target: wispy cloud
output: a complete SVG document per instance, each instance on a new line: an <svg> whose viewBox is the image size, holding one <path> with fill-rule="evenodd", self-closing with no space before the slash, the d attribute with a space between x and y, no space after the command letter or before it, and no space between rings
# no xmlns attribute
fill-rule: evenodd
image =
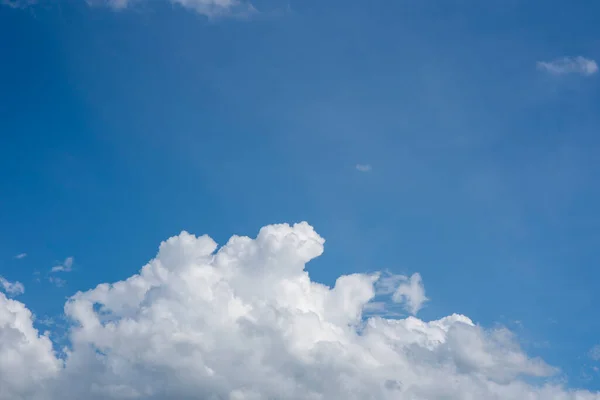
<svg viewBox="0 0 600 400"><path fill-rule="evenodd" d="M256 13L257 11L249 1L241 0L168 0L173 4L179 5L197 12L200 14L211 17L228 16L237 16L244 17Z"/></svg>
<svg viewBox="0 0 600 400"><path fill-rule="evenodd" d="M9 6L7 7L16 8L24 8L35 4L38 2L35 0L0 0L0 5Z"/></svg>
<svg viewBox="0 0 600 400"><path fill-rule="evenodd" d="M394 293L397 289L400 284L408 279L405 275L394 274L388 271L384 271L376 282L375 285L375 291L378 296L383 295L390 295Z"/></svg>
<svg viewBox="0 0 600 400"><path fill-rule="evenodd" d="M386 296L391 294L392 301L398 306L403 307L405 311L415 315L420 311L425 303L429 300L425 295L425 290L420 273L415 273L410 276L394 274L388 271L384 271L379 275L374 287L376 296ZM386 301L380 302L376 301L371 303L368 308L368 312L385 312L386 315L395 314L400 315L393 311L393 306Z"/></svg>
<svg viewBox="0 0 600 400"><path fill-rule="evenodd" d="M197 13L211 18L216 17L246 17L259 12L254 7L250 1L246 0L162 0L165 2L197 12ZM155 2L150 0L79 0L91 7L107 7L117 11L124 10L129 7L133 7L137 4L145 2L150 3ZM0 4L6 5L15 8L23 8L34 5L39 1L35 0L0 0Z"/></svg>
<svg viewBox="0 0 600 400"><path fill-rule="evenodd" d="M40 324L46 326L52 326L56 325L56 322L54 318L47 316L42 317L44 318L36 319L36 321Z"/></svg>
<svg viewBox="0 0 600 400"><path fill-rule="evenodd" d="M585 76L590 76L596 74L599 68L595 60L585 58L581 56L575 57L565 57L549 61L541 61L537 62L538 69L545 71L553 75L577 74Z"/></svg>
<svg viewBox="0 0 600 400"><path fill-rule="evenodd" d="M356 167L357 170L361 172L369 172L372 170L372 166L369 164L357 164Z"/></svg>
<svg viewBox="0 0 600 400"><path fill-rule="evenodd" d="M403 303L406 310L412 314L415 315L421 310L425 302L429 300L425 295L425 291L421 276L419 273L414 273L410 278L406 277L402 277L403 282L397 288L392 297L393 300L398 303Z"/></svg>
<svg viewBox="0 0 600 400"><path fill-rule="evenodd" d="M74 259L73 257L67 257L62 264L57 265L52 268L50 272L68 272L72 271L72 270Z"/></svg>
<svg viewBox="0 0 600 400"><path fill-rule="evenodd" d="M129 0L85 0L86 3L90 6L107 6L109 7L117 10L126 8L131 1Z"/></svg>
<svg viewBox="0 0 600 400"><path fill-rule="evenodd" d="M27 253L21 253L16 255L15 254L14 259L22 259L26 257L27 257Z"/></svg>
<svg viewBox="0 0 600 400"><path fill-rule="evenodd" d="M589 350L588 355L590 358L596 361L600 361L600 345L595 345Z"/></svg>
<svg viewBox="0 0 600 400"><path fill-rule="evenodd" d="M48 281L58 287L62 287L66 284L66 280L63 279L58 277L50 276L48 279Z"/></svg>
<svg viewBox="0 0 600 400"><path fill-rule="evenodd" d="M13 282L8 281L8 280L1 276L0 277L0 289L1 289L6 293L13 296L16 296L24 293L25 289L23 284L17 281Z"/></svg>

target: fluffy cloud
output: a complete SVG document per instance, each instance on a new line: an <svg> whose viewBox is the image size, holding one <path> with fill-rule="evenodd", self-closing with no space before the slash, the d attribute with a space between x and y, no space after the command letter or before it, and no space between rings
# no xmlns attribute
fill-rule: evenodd
<svg viewBox="0 0 600 400"><path fill-rule="evenodd" d="M31 312L20 302L8 298L0 292L0 400L16 400L36 398L43 399L45 395L52 390L48 385L55 382L61 369L61 362L55 356L50 339L45 335L41 335L33 326Z"/></svg>
<svg viewBox="0 0 600 400"><path fill-rule="evenodd" d="M18 282L11 282L4 278L5 277L0 276L0 290L2 290L6 293L13 296L19 295L24 293L24 287L22 283Z"/></svg>
<svg viewBox="0 0 600 400"><path fill-rule="evenodd" d="M598 66L596 61L579 56L577 57L566 57L547 62L541 61L537 63L538 69L542 70L554 75L574 74L578 74L586 76L590 76L598 72Z"/></svg>
<svg viewBox="0 0 600 400"><path fill-rule="evenodd" d="M429 323L410 316L404 319L364 318L363 311L377 294L398 292L382 274L353 274L339 277L333 288L311 281L304 264L323 253L324 240L306 223L293 225L265 226L255 239L234 236L220 250L209 236L197 237L184 232L163 242L156 257L130 278L73 295L65 306L65 314L72 322L69 347L59 359L53 352L50 340L33 329L31 313L21 304L0 295L0 400L29 399L49 400L68 399L226 399L230 400L295 399L406 400L457 399L600 400L600 395L585 391L571 391L551 383L532 385L528 377L549 377L557 371L540 360L530 358L521 350L515 337L507 329L482 329L465 316L455 314ZM410 287L422 285L419 276L395 280Z"/></svg>

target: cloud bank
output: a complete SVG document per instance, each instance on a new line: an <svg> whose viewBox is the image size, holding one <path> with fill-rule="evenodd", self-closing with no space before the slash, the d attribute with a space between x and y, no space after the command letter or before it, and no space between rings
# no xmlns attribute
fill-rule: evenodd
<svg viewBox="0 0 600 400"><path fill-rule="evenodd" d="M453 315L429 323L411 316L404 319L364 318L363 313L381 285L382 274L358 274L339 276L333 288L311 281L304 264L323 253L324 240L306 223L292 225L273 225L262 228L256 238L234 236L221 248L208 236L197 237L184 232L161 243L157 256L136 274L121 282L100 284L96 288L73 295L65 304L65 315L73 322L69 334L70 346L57 355L48 336L33 329L31 312L23 304L0 295L0 400L30 399L51 400L65 399L244 400L327 400L331 399L370 400L492 399L565 400L599 400L600 394L583 391L573 391L553 383L529 384L528 377L548 377L558 372L541 360L526 356L511 332L505 329L488 330L475 325L467 316ZM419 275L403 279L385 278L384 291L395 293L419 299L422 283ZM397 288L389 285L394 281L401 283Z"/></svg>
<svg viewBox="0 0 600 400"><path fill-rule="evenodd" d="M598 66L596 61L580 56L576 57L564 57L552 61L546 62L541 61L537 63L538 70L539 69L554 75L577 74L585 76L590 76L596 74L598 71Z"/></svg>

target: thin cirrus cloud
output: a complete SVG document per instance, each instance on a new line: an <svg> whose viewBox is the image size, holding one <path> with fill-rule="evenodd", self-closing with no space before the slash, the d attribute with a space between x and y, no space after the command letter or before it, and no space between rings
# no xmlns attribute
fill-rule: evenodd
<svg viewBox="0 0 600 400"><path fill-rule="evenodd" d="M71 324L68 332L69 350L58 354L49 334L42 334L34 327L32 314L25 304L0 295L0 357L0 399L73 400L84 398L113 400L128 398L163 400L175 398L193 400L208 399L299 400L312 399L387 400L471 399L598 400L600 394L584 390L572 390L552 378L559 370L523 352L514 334L504 328L483 329L465 315L454 314L429 322L413 317L401 319L364 316L363 312L379 292L401 296L413 311L424 301L423 281L418 273L408 277L358 273L340 276L331 288L311 280L304 265L324 252L324 239L307 223L265 226L255 238L234 236L221 249L209 236L195 236L184 232L163 242L155 258L126 280L102 284L69 297L63 309Z"/></svg>
<svg viewBox="0 0 600 400"><path fill-rule="evenodd" d="M257 11L249 1L245 0L162 0L162 1L194 11L202 15L209 17L238 16L247 16ZM105 6L117 10L123 10L129 7L133 7L137 4L144 3L152 3L152 0L83 0L90 6ZM30 5L33 0L3 0L10 1L15 4L22 3Z"/></svg>
<svg viewBox="0 0 600 400"><path fill-rule="evenodd" d="M600 345L596 345L592 347L588 353L588 355L592 360L596 361L600 361Z"/></svg>
<svg viewBox="0 0 600 400"><path fill-rule="evenodd" d="M19 260L24 258L27 257L27 253L21 253L16 255L15 254L14 259L18 259Z"/></svg>
<svg viewBox="0 0 600 400"><path fill-rule="evenodd" d="M57 277L53 276L49 276L51 277L48 277L48 281L57 287L61 288L61 287L65 286L65 285L67 281L64 279Z"/></svg>
<svg viewBox="0 0 600 400"><path fill-rule="evenodd" d="M372 170L372 166L369 164L358 164L355 166L356 170L357 170L361 172L369 172Z"/></svg>
<svg viewBox="0 0 600 400"><path fill-rule="evenodd" d="M541 61L537 62L538 69L546 72L552 75L557 75L576 74L584 76L590 76L596 74L599 68L595 60L590 59L580 56L575 57L565 57L549 61Z"/></svg>
<svg viewBox="0 0 600 400"><path fill-rule="evenodd" d="M37 0L0 0L0 5L7 6L13 8L23 8L37 4Z"/></svg>

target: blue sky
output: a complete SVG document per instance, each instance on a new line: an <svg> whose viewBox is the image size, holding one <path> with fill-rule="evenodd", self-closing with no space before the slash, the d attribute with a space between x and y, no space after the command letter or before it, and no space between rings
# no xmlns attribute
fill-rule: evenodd
<svg viewBox="0 0 600 400"><path fill-rule="evenodd" d="M138 2L118 11L103 5L88 6L84 1L40 1L38 5L0 8L0 276L25 284L25 293L19 297L38 317L60 318L66 297L100 283L127 279L156 254L158 243L182 230L209 235L223 245L232 234L255 235L262 225L306 220L327 240L324 254L308 265L312 279L331 284L342 274L386 269L402 275L420 271L430 300L418 316L426 321L461 312L484 326L505 325L516 332L527 352L563 369L570 386L600 390L600 380L587 351L600 342L599 305L600 169L598 128L600 124L600 75L588 65L600 58L599 4L593 1L449 0L407 1L254 1L258 13L245 17L212 17L169 2ZM49 272L72 256L70 271Z"/></svg>

